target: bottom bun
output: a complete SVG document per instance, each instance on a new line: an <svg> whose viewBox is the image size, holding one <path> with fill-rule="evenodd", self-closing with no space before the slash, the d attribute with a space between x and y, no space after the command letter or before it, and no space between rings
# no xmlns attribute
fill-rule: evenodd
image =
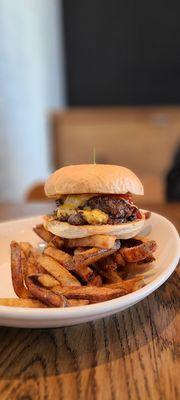
<svg viewBox="0 0 180 400"><path fill-rule="evenodd" d="M119 239L126 239L131 238L137 235L143 227L145 219L143 218L136 221L114 225L83 225L79 226L71 225L66 222L62 222L55 220L50 221L46 220L44 222L44 227L49 231L54 234L63 238L74 239L86 237L94 235L99 235L103 234L115 236Z"/></svg>

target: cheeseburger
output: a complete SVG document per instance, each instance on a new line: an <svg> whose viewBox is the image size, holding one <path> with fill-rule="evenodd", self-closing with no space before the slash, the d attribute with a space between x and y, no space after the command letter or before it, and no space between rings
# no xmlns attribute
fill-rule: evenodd
<svg viewBox="0 0 180 400"><path fill-rule="evenodd" d="M97 235L105 235L116 236L117 239L126 239L131 238L138 234L143 227L145 218L143 214L134 203L133 199L133 195L144 195L143 185L135 174L130 170L121 166L97 164L86 164L84 165L76 165L64 167L59 169L50 175L45 185L45 194L50 198L56 200L56 208L53 214L45 217L44 222L44 227L50 232L62 238L71 239L75 239Z"/></svg>

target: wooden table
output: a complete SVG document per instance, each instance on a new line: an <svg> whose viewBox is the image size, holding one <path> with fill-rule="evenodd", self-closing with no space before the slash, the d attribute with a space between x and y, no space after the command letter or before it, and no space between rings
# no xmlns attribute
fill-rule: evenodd
<svg viewBox="0 0 180 400"><path fill-rule="evenodd" d="M177 270L162 287L135 306L125 311L105 319L72 327L53 329L14 329L2 327L0 331L0 399L7 400L52 400L60 399L67 400L97 400L137 400L172 400L180 398L179 388L178 337L180 327L178 314L179 308L178 274ZM12 205L0 205L0 220L43 213L50 209L52 205L46 204ZM177 229L180 229L180 205L172 204L149 208L157 210L175 223Z"/></svg>

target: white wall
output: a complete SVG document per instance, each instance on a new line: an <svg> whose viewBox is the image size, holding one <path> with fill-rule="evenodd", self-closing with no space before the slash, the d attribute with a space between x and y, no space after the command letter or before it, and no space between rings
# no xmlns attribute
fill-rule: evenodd
<svg viewBox="0 0 180 400"><path fill-rule="evenodd" d="M49 172L49 160L47 126L47 116L50 109L65 106L64 62L63 51L62 14L60 9L61 3L57 0L0 0L0 201L21 201L27 188L32 182L44 179Z"/></svg>

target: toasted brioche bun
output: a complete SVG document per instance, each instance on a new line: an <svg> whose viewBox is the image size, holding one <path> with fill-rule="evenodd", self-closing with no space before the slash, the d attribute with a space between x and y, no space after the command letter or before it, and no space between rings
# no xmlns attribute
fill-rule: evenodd
<svg viewBox="0 0 180 400"><path fill-rule="evenodd" d="M142 215L142 219L131 222L114 225L83 225L79 226L71 225L66 222L62 222L55 220L48 220L47 217L44 221L44 227L49 231L54 234L63 238L72 239L77 238L81 238L90 236L95 235L110 235L115 236L120 239L127 239L133 237L139 233L143 226L145 219Z"/></svg>
<svg viewBox="0 0 180 400"><path fill-rule="evenodd" d="M64 167L59 169L49 176L45 184L45 193L47 197L57 199L66 194L83 194L87 193L102 194L123 194L130 193L138 195L144 195L143 185L135 174L130 170L121 166L97 164L86 164L84 165L76 165Z"/></svg>

